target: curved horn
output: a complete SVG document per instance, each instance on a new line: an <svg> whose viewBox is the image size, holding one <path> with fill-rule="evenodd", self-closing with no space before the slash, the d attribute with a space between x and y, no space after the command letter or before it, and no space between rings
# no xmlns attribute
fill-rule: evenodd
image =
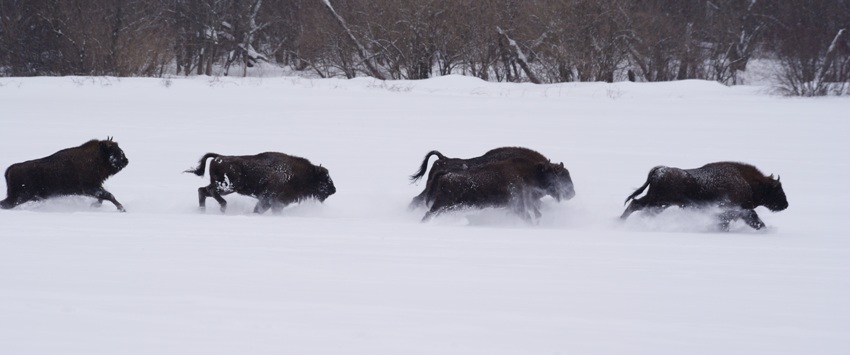
<svg viewBox="0 0 850 355"><path fill-rule="evenodd" d="M781 176L777 175L777 177L776 181L779 182L781 178Z"/></svg>

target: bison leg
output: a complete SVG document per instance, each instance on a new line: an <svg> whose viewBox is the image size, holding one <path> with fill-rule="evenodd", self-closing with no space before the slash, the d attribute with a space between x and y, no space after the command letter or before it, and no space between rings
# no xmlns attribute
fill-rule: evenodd
<svg viewBox="0 0 850 355"><path fill-rule="evenodd" d="M718 216L719 220L718 228L722 231L726 232L729 231L729 227L730 223L739 217L739 213L736 211L725 211Z"/></svg>
<svg viewBox="0 0 850 355"><path fill-rule="evenodd" d="M421 193L413 198L408 207L409 210L413 210L423 205L424 205L425 194L426 190Z"/></svg>
<svg viewBox="0 0 850 355"><path fill-rule="evenodd" d="M646 207L642 200L632 200L627 207L623 213L620 217L621 220L625 220L633 213L641 210Z"/></svg>
<svg viewBox="0 0 850 355"><path fill-rule="evenodd" d="M420 194L414 197L408 207L410 211L420 207L428 207L428 194L432 189L432 182L429 180L426 184L426 186Z"/></svg>
<svg viewBox="0 0 850 355"><path fill-rule="evenodd" d="M98 207L102 206L103 201L107 200L113 203L120 212L126 212L122 205L117 201L113 195L101 187L101 188L91 191L86 191L83 195L95 198L97 200L90 205L93 207Z"/></svg>
<svg viewBox="0 0 850 355"><path fill-rule="evenodd" d="M271 199L263 198L261 198L256 205L254 209L254 213L261 214L262 214L268 210L273 205Z"/></svg>
<svg viewBox="0 0 850 355"><path fill-rule="evenodd" d="M275 202L271 204L272 213L276 214L280 214L287 205L288 204L277 202Z"/></svg>
<svg viewBox="0 0 850 355"><path fill-rule="evenodd" d="M528 223L532 224L543 215L541 213L538 208L541 204L540 201L528 196L526 196L519 201L513 202L511 210L522 219Z"/></svg>
<svg viewBox="0 0 850 355"><path fill-rule="evenodd" d="M537 219L541 218L542 216L542 212L541 214L540 209L542 206L542 202L537 198L533 198L531 202L531 207L532 211Z"/></svg>
<svg viewBox="0 0 850 355"><path fill-rule="evenodd" d="M198 189L199 205L199 207L202 211L205 210L205 202L206 198L210 195L207 192L206 187L202 187Z"/></svg>
<svg viewBox="0 0 850 355"><path fill-rule="evenodd" d="M659 203L653 200L648 200L645 196L644 198L632 200L626 209L623 213L620 218L624 220L628 218L630 214L640 211L644 211L652 216L656 215L664 211L668 207L671 205L667 204Z"/></svg>
<svg viewBox="0 0 850 355"><path fill-rule="evenodd" d="M24 202L20 197L15 197L10 194L9 195L5 200L0 201L0 208L7 209L11 209Z"/></svg>
<svg viewBox="0 0 850 355"><path fill-rule="evenodd" d="M435 217L447 211L454 210L458 209L458 206L444 206L440 204L434 203L430 209L426 213L420 222L426 222Z"/></svg>
<svg viewBox="0 0 850 355"><path fill-rule="evenodd" d="M441 200L436 200L431 206L423 217L421 222L426 222L440 214L444 212L450 206L444 204Z"/></svg>
<svg viewBox="0 0 850 355"><path fill-rule="evenodd" d="M723 231L729 231L729 224L735 220L739 219L743 219L748 225L754 229L759 230L765 227L765 225L754 210L739 210L736 209L732 210L728 210L720 214L719 218L720 220L719 228Z"/></svg>
<svg viewBox="0 0 850 355"><path fill-rule="evenodd" d="M427 222L438 214L440 212L428 210L421 220L422 223Z"/></svg>
<svg viewBox="0 0 850 355"><path fill-rule="evenodd" d="M223 214L226 210L227 203L218 191L215 186L209 185L211 186L202 187L198 189L199 201L199 205L201 210L205 210L205 201L207 197L213 197L220 205L220 210Z"/></svg>
<svg viewBox="0 0 850 355"><path fill-rule="evenodd" d="M529 210L527 211L526 215L525 220L530 223L535 224L539 223L539 219L542 217L542 213L535 206L531 206Z"/></svg>
<svg viewBox="0 0 850 355"><path fill-rule="evenodd" d="M38 200L39 198L33 194L25 191L26 192L16 194L10 191L6 199L0 202L0 208L6 209L10 209L15 207L26 202L33 200Z"/></svg>
<svg viewBox="0 0 850 355"><path fill-rule="evenodd" d="M535 218L532 214L537 215L539 219L540 213L540 212L535 210L533 211L520 207L518 208L514 208L513 211L516 215L518 215L521 219L530 224L534 224Z"/></svg>
<svg viewBox="0 0 850 355"><path fill-rule="evenodd" d="M720 230L725 232L729 231L729 225L734 221L742 217L742 211L735 209L731 209L723 212L718 216L719 220L719 224L718 226Z"/></svg>
<svg viewBox="0 0 850 355"><path fill-rule="evenodd" d="M0 208L5 209L10 209L16 206L18 206L12 198L7 198L7 199L0 201Z"/></svg>
<svg viewBox="0 0 850 355"><path fill-rule="evenodd" d="M751 227L757 230L764 228L765 226L764 222L762 221L754 210L746 210L741 212L741 218Z"/></svg>
<svg viewBox="0 0 850 355"><path fill-rule="evenodd" d="M447 211L448 210L447 208L443 208L437 209L431 208L433 209L429 209L423 217L421 221L422 223L426 222L435 217Z"/></svg>
<svg viewBox="0 0 850 355"><path fill-rule="evenodd" d="M122 212L127 212L124 208L115 198L111 193L101 187L88 195L97 199L98 201L93 204L96 206L100 206L104 200L109 201L115 205L118 210Z"/></svg>
<svg viewBox="0 0 850 355"><path fill-rule="evenodd" d="M419 207L423 207L430 208L429 203L433 205L433 201L429 201L429 196L428 196L431 191L435 191L435 188L432 186L436 183L434 178L430 175L425 187L421 193L412 199L411 203L408 205L409 210L413 210ZM432 195L430 199L434 199Z"/></svg>
<svg viewBox="0 0 850 355"><path fill-rule="evenodd" d="M104 200L103 198L98 198L96 201L91 204L91 207L101 207Z"/></svg>

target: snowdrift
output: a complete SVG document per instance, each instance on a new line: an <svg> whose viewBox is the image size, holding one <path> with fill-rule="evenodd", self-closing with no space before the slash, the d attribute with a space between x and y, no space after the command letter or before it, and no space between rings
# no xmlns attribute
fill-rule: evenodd
<svg viewBox="0 0 850 355"><path fill-rule="evenodd" d="M511 354L570 353L593 354L840 354L850 352L850 228L843 219L850 203L848 144L847 98L793 99L765 95L759 87L727 87L711 82L635 83L499 84L458 75L423 81L319 80L300 78L0 78L0 168L112 135L128 156L130 165L104 185L129 211L120 214L110 204L93 210L87 197L64 197L0 212L0 350L12 354L283 354ZM566 165L575 183L577 197L561 204L547 198L539 225L529 225L501 210L464 211L419 224L424 210L407 211L407 204L424 186L407 183L426 152L436 149L449 156L472 157L498 146L526 146ZM725 160L748 162L769 174L780 174L791 207L779 214L757 209L768 227L764 232L733 224L731 233L717 233L703 214L673 208L652 219L636 214L625 223L618 222L625 197L643 182L649 169L657 164L687 168ZM307 158L328 168L338 191L323 204L308 202L285 209L281 215L252 215L255 199L231 194L226 215L213 208L199 214L196 189L209 181L183 172L207 152L234 155L252 154L275 150Z"/></svg>

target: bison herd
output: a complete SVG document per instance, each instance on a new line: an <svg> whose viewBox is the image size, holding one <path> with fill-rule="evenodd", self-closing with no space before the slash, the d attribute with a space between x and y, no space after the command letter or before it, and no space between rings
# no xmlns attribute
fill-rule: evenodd
<svg viewBox="0 0 850 355"><path fill-rule="evenodd" d="M481 156L468 159L450 158L437 151L427 153L418 170L410 179L415 182L428 173L424 190L411 201L410 209L426 208L423 223L443 213L466 208L505 208L524 220L532 223L541 217L541 199L548 195L557 201L572 199L576 192L568 170L563 163L554 163L537 151L519 147L503 147L490 150ZM716 162L694 169L684 169L662 166L652 167L645 183L626 199L627 206L620 218L624 220L637 211L655 215L667 207L694 208L717 207L720 211L717 215L718 226L725 231L733 220L740 219L756 230L765 226L754 210L761 205L772 211L781 211L789 206L779 178L765 175L752 165L734 162ZM202 156L197 167L186 171L203 177L209 159L210 185L198 188L199 206L204 210L206 198L211 197L219 203L223 213L228 203L223 197L233 192L258 199L254 212L263 213L269 209L277 213L288 205L307 199L323 201L337 191L327 169L304 158L276 152L266 152L250 156L230 156L208 153ZM81 195L95 198L94 207L108 199L120 212L126 209L102 186L104 181L127 166L128 160L116 142L109 138L105 140L91 140L80 146L61 150L47 157L14 164L6 168L7 198L0 202L0 208L9 209L26 202L66 195ZM428 162L433 155L437 158L428 172Z"/></svg>

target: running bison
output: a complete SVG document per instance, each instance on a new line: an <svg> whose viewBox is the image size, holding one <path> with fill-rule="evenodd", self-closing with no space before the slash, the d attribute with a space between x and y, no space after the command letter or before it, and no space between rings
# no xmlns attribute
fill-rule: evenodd
<svg viewBox="0 0 850 355"><path fill-rule="evenodd" d="M286 206L312 197L322 202L337 191L325 167L312 165L307 159L276 152L266 152L251 156L226 156L208 152L200 159L198 168L185 171L203 177L207 159L212 158L209 171L210 185L198 189L200 207L204 210L206 198L211 196L219 202L221 211L225 212L227 202L221 197L234 192L259 199L254 209L255 213L262 214L270 208L275 212L279 212Z"/></svg>
<svg viewBox="0 0 850 355"><path fill-rule="evenodd" d="M483 156L468 159L452 158L447 157L435 150L427 153L418 171L410 177L413 183L424 177L428 167L428 162L431 156L435 155L439 158L433 163L427 179L425 188L418 196L414 197L409 206L411 209L426 205L426 197L431 189L436 175L449 172L458 172L475 167L506 160L515 159L525 159L533 163L541 162L549 162L549 160L541 154L531 149L520 147L503 147L493 149L487 152Z"/></svg>
<svg viewBox="0 0 850 355"><path fill-rule="evenodd" d="M128 159L111 137L106 140L91 140L78 147L63 149L47 157L11 165L5 172L7 187L7 197L0 204L3 209L9 209L31 200L40 200L56 196L75 195L89 196L98 199L92 206L100 206L105 199L112 202L120 212L125 212L124 207L102 185L106 179L120 171L128 165Z"/></svg>
<svg viewBox="0 0 850 355"><path fill-rule="evenodd" d="M717 162L695 169L683 169L661 166L657 166L650 170L647 180L643 185L626 199L626 203L631 202L620 217L625 220L631 213L646 209L652 213L658 213L669 206L694 207L719 206L723 211L720 216L720 229L727 230L730 222L741 218L751 227L758 230L766 226L754 210L757 206L764 206L773 212L784 210L789 206L780 181L772 176L766 176L752 165L734 162ZM650 187L645 197L634 199L648 187Z"/></svg>
<svg viewBox="0 0 850 355"><path fill-rule="evenodd" d="M515 158L475 166L459 171L441 171L436 174L426 196L426 204L430 204L430 209L423 218L423 222L442 213L468 207L484 208L488 207L507 208L528 222L540 217L540 198L548 194L557 200L572 198L575 194L569 172L562 163L556 164L548 162L532 162L526 159Z"/></svg>

